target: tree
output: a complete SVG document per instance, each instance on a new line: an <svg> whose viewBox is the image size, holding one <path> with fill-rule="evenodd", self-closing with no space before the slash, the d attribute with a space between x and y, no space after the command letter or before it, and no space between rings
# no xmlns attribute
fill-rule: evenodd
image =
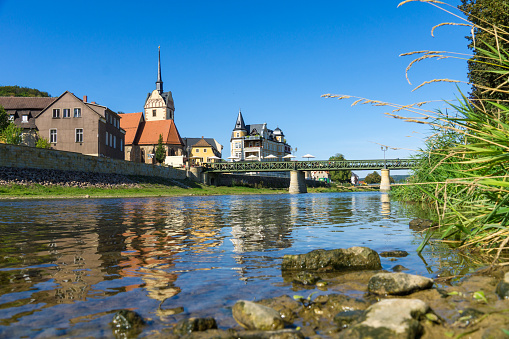
<svg viewBox="0 0 509 339"><path fill-rule="evenodd" d="M350 170L340 170L336 171L330 171L330 177L332 181L337 182L350 182L351 178L351 174L352 175ZM329 160L344 161L346 160L342 154L338 153L334 154L336 155L330 157Z"/></svg>
<svg viewBox="0 0 509 339"><path fill-rule="evenodd" d="M9 122L8 126L0 133L0 139L3 143L10 144L19 145L22 141L22 130L21 128L16 126L13 122Z"/></svg>
<svg viewBox="0 0 509 339"><path fill-rule="evenodd" d="M0 96L4 96L27 97L49 97L50 95L46 92L39 91L39 90L26 87L12 86L0 86Z"/></svg>
<svg viewBox="0 0 509 339"><path fill-rule="evenodd" d="M379 173L375 171L373 173L369 174L366 176L364 181L368 184L372 184L381 183L381 177Z"/></svg>
<svg viewBox="0 0 509 339"><path fill-rule="evenodd" d="M0 105L0 134L9 124L9 117L3 106Z"/></svg>
<svg viewBox="0 0 509 339"><path fill-rule="evenodd" d="M508 35L501 32L509 32L509 4L507 1L495 0L461 0L462 4L457 7L464 12L468 20L477 26L473 30L474 35L465 37L470 41L468 46L473 52L473 56L468 62L468 78L470 83L483 86L484 88L473 86L470 95L471 99L476 99L483 100L487 99L499 101L505 100L509 100L509 94L505 93L486 90L486 88L498 88L502 90L508 90L507 78L488 70L493 70L493 65L501 65L500 61L492 59L488 60L483 56L482 49L486 50L490 50L489 46L500 49L502 54L509 49L509 42L506 40ZM480 61L489 62L489 65Z"/></svg>
<svg viewBox="0 0 509 339"><path fill-rule="evenodd" d="M51 148L51 144L48 139L44 138L39 135L36 144L36 148L40 148L49 149Z"/></svg>
<svg viewBox="0 0 509 339"><path fill-rule="evenodd" d="M163 144L163 138L161 134L160 134L157 147L156 148L155 157L157 162L160 163L164 163L166 156L166 150L164 145Z"/></svg>

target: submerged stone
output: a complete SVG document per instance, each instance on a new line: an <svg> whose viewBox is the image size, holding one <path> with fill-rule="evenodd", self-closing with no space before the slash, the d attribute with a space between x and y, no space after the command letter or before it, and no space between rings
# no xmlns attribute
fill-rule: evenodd
<svg viewBox="0 0 509 339"><path fill-rule="evenodd" d="M304 285L314 285L321 279L320 277L308 272L299 272L293 276L293 282L298 283Z"/></svg>
<svg viewBox="0 0 509 339"><path fill-rule="evenodd" d="M396 266L392 267L392 271L397 272L399 272L404 271L409 269L401 265L394 265Z"/></svg>
<svg viewBox="0 0 509 339"><path fill-rule="evenodd" d="M366 270L381 269L380 257L378 253L366 247L353 247L346 249L322 250L324 249L315 250L305 254L295 255L284 255L281 268L283 271L288 270L300 270L321 271L325 272L330 271L355 270Z"/></svg>
<svg viewBox="0 0 509 339"><path fill-rule="evenodd" d="M422 231L434 226L435 226L439 225L437 223L431 220L425 219L417 218L409 222L409 228L415 231Z"/></svg>
<svg viewBox="0 0 509 339"><path fill-rule="evenodd" d="M364 311L362 310L347 310L349 311L344 311L339 313L334 317L334 321L336 325L343 329L348 327L349 326L355 321L361 317L364 313Z"/></svg>
<svg viewBox="0 0 509 339"><path fill-rule="evenodd" d="M431 288L433 284L433 280L432 279L420 276L403 273L378 273L371 277L368 283L368 292L380 295L406 295L416 291Z"/></svg>
<svg viewBox="0 0 509 339"><path fill-rule="evenodd" d="M111 325L114 333L115 337L128 337L135 336L140 333L141 333L145 322L141 316L137 313L133 311L124 309L117 312L113 317Z"/></svg>
<svg viewBox="0 0 509 339"><path fill-rule="evenodd" d="M190 319L185 319L179 322L174 329L174 333L181 335L187 334L193 332L201 331L205 331L211 329L217 329L217 324L214 318L188 318Z"/></svg>
<svg viewBox="0 0 509 339"><path fill-rule="evenodd" d="M509 271L507 274L506 272L503 279L501 282L500 281L496 287L496 292L498 296L502 299L509 299Z"/></svg>
<svg viewBox="0 0 509 339"><path fill-rule="evenodd" d="M246 329L251 330L261 330L266 331L284 329L284 322L279 313L275 310L269 307L258 304L250 301L240 300L233 306L232 313L233 317L237 323Z"/></svg>
<svg viewBox="0 0 509 339"><path fill-rule="evenodd" d="M408 252L400 250L393 250L391 251L384 251L379 253L380 256L383 257L405 257L409 255Z"/></svg>

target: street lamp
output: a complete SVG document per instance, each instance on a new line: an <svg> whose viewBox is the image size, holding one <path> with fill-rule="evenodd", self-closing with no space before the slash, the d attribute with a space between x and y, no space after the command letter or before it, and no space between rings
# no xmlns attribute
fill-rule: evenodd
<svg viewBox="0 0 509 339"><path fill-rule="evenodd" d="M381 146L381 149L384 153L384 169L386 169L386 160L385 153L388 149L388 146Z"/></svg>

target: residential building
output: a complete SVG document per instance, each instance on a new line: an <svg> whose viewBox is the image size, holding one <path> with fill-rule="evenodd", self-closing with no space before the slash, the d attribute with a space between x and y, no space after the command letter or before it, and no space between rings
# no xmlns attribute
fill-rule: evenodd
<svg viewBox="0 0 509 339"><path fill-rule="evenodd" d="M183 138L184 143L187 153L190 165L200 165L206 162L215 162L220 161L222 156L222 152L223 146L213 138L204 138L203 136L200 138Z"/></svg>
<svg viewBox="0 0 509 339"><path fill-rule="evenodd" d="M88 155L101 156L118 159L124 159L125 131L120 126L120 118L118 114L107 107L93 102L87 102L87 97L80 99L70 92L66 91L40 112L35 118L35 123L41 136L48 139L53 149L80 153Z"/></svg>
<svg viewBox="0 0 509 339"><path fill-rule="evenodd" d="M9 116L9 120L22 129L22 145L35 147L38 138L37 131L37 127L35 123L35 118L41 111L54 102L58 98L50 97L0 97L0 105L3 106Z"/></svg>
<svg viewBox="0 0 509 339"><path fill-rule="evenodd" d="M158 75L156 83L156 89L147 95L144 107L144 112L135 113L121 114L120 126L126 130L126 148L125 159L133 162L152 163L156 164L155 157L155 152L159 139L160 134L163 139L163 144L166 150L166 155L165 164L176 167L180 167L184 165L184 144L176 126L174 122L174 113L175 109L171 91L163 92L163 83L161 75L161 69L160 52L159 50L158 69Z"/></svg>
<svg viewBox="0 0 509 339"><path fill-rule="evenodd" d="M243 117L240 109L238 115L232 134L230 144L231 159L235 161L244 160L286 160L284 156L291 154L291 146L287 143L282 130L278 127L274 130L267 128L267 124L257 124L245 125Z"/></svg>

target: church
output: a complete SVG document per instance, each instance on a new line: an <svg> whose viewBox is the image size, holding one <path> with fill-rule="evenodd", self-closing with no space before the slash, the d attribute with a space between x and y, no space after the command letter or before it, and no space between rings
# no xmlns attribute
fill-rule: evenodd
<svg viewBox="0 0 509 339"><path fill-rule="evenodd" d="M121 114L120 126L126 131L125 140L125 160L142 163L156 163L155 156L155 152L161 135L166 151L166 157L165 164L176 167L183 166L184 162L184 143L179 133L174 121L174 114L175 110L174 103L171 91L163 92L163 83L161 73L161 56L159 48L158 65L158 74L155 89L147 95L144 107L144 112L130 113Z"/></svg>

